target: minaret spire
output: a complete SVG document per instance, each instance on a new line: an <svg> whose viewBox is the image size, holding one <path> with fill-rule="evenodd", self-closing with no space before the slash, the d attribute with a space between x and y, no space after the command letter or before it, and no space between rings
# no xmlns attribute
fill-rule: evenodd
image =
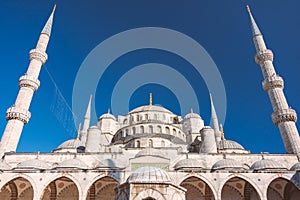
<svg viewBox="0 0 300 200"><path fill-rule="evenodd" d="M6 114L7 124L1 139L0 155L6 152L16 151L17 147L22 131L24 124L28 123L31 116L29 109L33 96L34 92L39 88L40 84L38 79L41 68L42 65L46 62L48 57L46 53L47 46L49 41L53 18L55 9L54 9L51 14L47 22L45 27L41 33L35 49L32 49L29 54L30 62L27 71L24 75L20 77L19 82L19 86L20 88L15 102L12 107L8 108Z"/></svg>
<svg viewBox="0 0 300 200"><path fill-rule="evenodd" d="M90 95L90 97L86 112L84 119L83 127L81 133L81 140L84 142L86 142L86 139L87 131L90 126L91 110L92 95Z"/></svg>
<svg viewBox="0 0 300 200"><path fill-rule="evenodd" d="M212 95L210 94L211 110L211 125L215 133L216 140L217 142L221 140L221 136L220 132L218 119L216 111L214 105Z"/></svg>
<svg viewBox="0 0 300 200"><path fill-rule="evenodd" d="M253 35L253 39L257 52L255 58L256 63L260 66L263 74L264 80L262 84L264 90L268 93L273 109L272 120L275 125L278 126L286 149L286 153L293 153L299 155L300 153L300 140L297 128L295 123L297 119L297 116L295 110L291 109L288 104L283 91L284 86L284 82L282 78L277 74L273 65L273 60L274 56L271 50L267 49L263 37L256 24L248 6L247 8L249 13L252 29Z"/></svg>

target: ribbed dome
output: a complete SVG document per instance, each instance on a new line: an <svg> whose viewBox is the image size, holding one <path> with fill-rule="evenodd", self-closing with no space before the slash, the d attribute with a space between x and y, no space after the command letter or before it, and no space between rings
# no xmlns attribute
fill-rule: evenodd
<svg viewBox="0 0 300 200"><path fill-rule="evenodd" d="M65 160L57 165L55 168L72 168L83 169L87 169L88 167L84 162L76 158L72 158L74 159Z"/></svg>
<svg viewBox="0 0 300 200"><path fill-rule="evenodd" d="M244 150L244 147L238 143L234 141L230 140L224 140L226 139L222 140L218 143L217 149L218 148L220 150L233 149L237 149Z"/></svg>
<svg viewBox="0 0 300 200"><path fill-rule="evenodd" d="M104 113L106 114L101 115L99 119L99 120L104 119L111 119L116 120L115 116L109 113Z"/></svg>
<svg viewBox="0 0 300 200"><path fill-rule="evenodd" d="M147 167L142 167L133 172L129 177L128 176L127 182L132 183L162 183L171 182L171 180L167 172L160 168L149 166L145 166Z"/></svg>
<svg viewBox="0 0 300 200"><path fill-rule="evenodd" d="M181 160L175 164L174 169L176 170L184 168L202 168L202 169L206 167L202 164L202 163L195 159L192 159L189 158Z"/></svg>
<svg viewBox="0 0 300 200"><path fill-rule="evenodd" d="M140 151L136 154L135 158L145 156L152 156L163 157L167 156L164 154L166 153L161 150L156 149L152 148L146 148Z"/></svg>
<svg viewBox="0 0 300 200"><path fill-rule="evenodd" d="M253 163L250 169L257 171L264 170L283 169L286 170L288 169L282 165L281 162L274 161L274 160L267 159L263 159L258 161L257 161Z"/></svg>
<svg viewBox="0 0 300 200"><path fill-rule="evenodd" d="M300 162L297 162L297 163L293 165L290 169L290 171L300 171Z"/></svg>
<svg viewBox="0 0 300 200"><path fill-rule="evenodd" d="M2 161L0 161L0 171L10 170L11 168L11 166L7 164L5 160L2 159Z"/></svg>
<svg viewBox="0 0 300 200"><path fill-rule="evenodd" d="M17 165L18 166L14 168L17 169L36 169L43 170L48 169L50 168L50 164L45 161L44 161L37 159L33 159L31 160L27 160L22 162Z"/></svg>
<svg viewBox="0 0 300 200"><path fill-rule="evenodd" d="M184 119L197 118L202 119L200 115L196 113L190 112L192 113L187 113L189 114L185 115Z"/></svg>
<svg viewBox="0 0 300 200"><path fill-rule="evenodd" d="M229 169L249 169L249 167L248 166L237 161L232 159L223 159L218 161L212 166L212 170L216 170Z"/></svg>
<svg viewBox="0 0 300 200"><path fill-rule="evenodd" d="M129 112L130 114L138 112L152 111L163 112L167 113L172 114L172 112L160 106L152 105L146 105L148 106L143 106L136 108Z"/></svg>
<svg viewBox="0 0 300 200"><path fill-rule="evenodd" d="M64 142L60 145L59 145L57 149L75 149L81 146L85 146L84 142L80 141L82 140L75 139L71 139L69 140L68 140Z"/></svg>

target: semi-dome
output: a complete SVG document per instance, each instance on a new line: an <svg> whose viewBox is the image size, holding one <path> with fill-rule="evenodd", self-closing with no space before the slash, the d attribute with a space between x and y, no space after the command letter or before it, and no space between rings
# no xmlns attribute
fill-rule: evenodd
<svg viewBox="0 0 300 200"><path fill-rule="evenodd" d="M151 166L147 166L139 168L136 170L128 177L127 182L132 183L162 183L171 182L171 179L167 173L167 172L160 168Z"/></svg>
<svg viewBox="0 0 300 200"><path fill-rule="evenodd" d="M268 170L279 170L277 169L283 170L287 170L287 168L280 163L282 162L278 162L270 159L264 159L257 161L253 163L250 169L255 170L253 171Z"/></svg>
<svg viewBox="0 0 300 200"><path fill-rule="evenodd" d="M175 164L174 168L175 170L186 169L192 169L196 168L203 169L205 168L204 164L203 164L199 161L195 159L187 158L182 160L181 160Z"/></svg>
<svg viewBox="0 0 300 200"><path fill-rule="evenodd" d="M27 160L19 163L15 169L35 169L42 170L49 169L51 167L50 164L45 161L37 159L33 159L31 160Z"/></svg>
<svg viewBox="0 0 300 200"><path fill-rule="evenodd" d="M111 119L116 120L115 116L109 113L104 113L106 114L101 115L99 119L99 120L106 119Z"/></svg>
<svg viewBox="0 0 300 200"><path fill-rule="evenodd" d="M55 168L70 168L83 169L87 169L88 167L84 162L76 158L71 159L65 160L58 164Z"/></svg>
<svg viewBox="0 0 300 200"><path fill-rule="evenodd" d="M293 165L290 169L290 171L300 171L300 162L297 162L297 163Z"/></svg>
<svg viewBox="0 0 300 200"><path fill-rule="evenodd" d="M171 114L173 114L173 113L165 108L161 107L162 106L152 105L145 105L147 106L143 106L136 108L129 112L130 114L139 112L152 111L163 112Z"/></svg>
<svg viewBox="0 0 300 200"><path fill-rule="evenodd" d="M152 148L148 148L150 147L146 148L138 152L135 156L135 158L145 156L149 156L164 157L165 159L166 155L165 152L164 152L161 150L156 149Z"/></svg>
<svg viewBox="0 0 300 200"><path fill-rule="evenodd" d="M8 164L6 162L3 158L0 162L0 171L10 170L11 168L12 167Z"/></svg>
<svg viewBox="0 0 300 200"><path fill-rule="evenodd" d="M250 168L246 165L241 163L241 162L231 159L223 159L218 161L212 166L212 170L216 170L231 169L248 169Z"/></svg>
<svg viewBox="0 0 300 200"><path fill-rule="evenodd" d="M220 150L235 149L244 150L244 147L238 143L234 141L230 140L226 140L224 139L222 140L218 143L217 148Z"/></svg>
<svg viewBox="0 0 300 200"><path fill-rule="evenodd" d="M81 146L85 146L84 142L78 139L71 139L69 140L68 140L64 142L60 145L59 145L57 149L75 149Z"/></svg>

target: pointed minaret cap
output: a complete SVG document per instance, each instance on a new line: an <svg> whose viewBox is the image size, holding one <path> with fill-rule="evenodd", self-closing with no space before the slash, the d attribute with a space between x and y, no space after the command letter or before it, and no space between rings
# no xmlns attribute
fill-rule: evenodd
<svg viewBox="0 0 300 200"><path fill-rule="evenodd" d="M85 116L85 119L90 119L91 113L91 109L92 95L90 95L90 97L88 105Z"/></svg>
<svg viewBox="0 0 300 200"><path fill-rule="evenodd" d="M246 8L247 6L247 10L249 14L250 18L251 25L252 31L252 33L253 37L257 36L262 35L253 17L249 6L247 4Z"/></svg>
<svg viewBox="0 0 300 200"><path fill-rule="evenodd" d="M41 33L42 34L47 34L50 38L52 27L54 13L56 9L56 3L53 8L53 10L44 27Z"/></svg>
<svg viewBox="0 0 300 200"><path fill-rule="evenodd" d="M81 122L78 127L76 140L80 140L81 126Z"/></svg>
<svg viewBox="0 0 300 200"><path fill-rule="evenodd" d="M213 119L217 119L217 115L215 109L212 97L212 95L210 92L210 96L211 108L211 118Z"/></svg>

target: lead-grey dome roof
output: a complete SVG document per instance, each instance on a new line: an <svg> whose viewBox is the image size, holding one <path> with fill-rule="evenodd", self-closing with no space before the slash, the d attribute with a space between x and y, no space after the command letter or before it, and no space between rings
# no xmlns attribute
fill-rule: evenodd
<svg viewBox="0 0 300 200"><path fill-rule="evenodd" d="M141 106L137 108L136 108L129 112L129 114L130 114L138 112L152 111L163 112L171 114L173 114L173 113L165 108L161 107L162 106L152 105L147 105L145 106Z"/></svg>
<svg viewBox="0 0 300 200"><path fill-rule="evenodd" d="M84 169L88 169L88 166L82 161L76 158L71 159L65 160L58 164L55 168L71 168Z"/></svg>
<svg viewBox="0 0 300 200"><path fill-rule="evenodd" d="M175 164L174 169L176 170L186 168L186 169L189 168L199 168L203 169L205 168L204 164L197 160L195 159L188 158L181 160Z"/></svg>
<svg viewBox="0 0 300 200"><path fill-rule="evenodd" d="M222 140L218 143L218 145L217 146L219 150L233 149L237 149L244 150L244 147L238 143L234 141L230 140L224 140L226 139Z"/></svg>
<svg viewBox="0 0 300 200"><path fill-rule="evenodd" d="M230 159L223 159L218 161L212 166L212 170L216 170L229 169L248 169L250 168L246 165L236 160Z"/></svg>
<svg viewBox="0 0 300 200"><path fill-rule="evenodd" d="M282 162L278 162L270 159L264 159L254 162L250 168L251 169L255 171L266 170L271 170L278 169L287 170L287 168L280 163Z"/></svg>
<svg viewBox="0 0 300 200"><path fill-rule="evenodd" d="M37 159L33 159L31 160L27 160L19 163L15 169L37 169L42 170L49 169L51 167L50 164L45 161Z"/></svg>
<svg viewBox="0 0 300 200"><path fill-rule="evenodd" d="M135 156L135 158L145 156L152 156L161 157L165 158L166 157L165 152L164 152L161 150L156 149L152 148L146 148L138 152Z"/></svg>
<svg viewBox="0 0 300 200"><path fill-rule="evenodd" d="M136 170L128 177L127 182L132 183L168 183L172 182L167 172L160 168L149 166L144 166L146 167L142 167Z"/></svg>
<svg viewBox="0 0 300 200"><path fill-rule="evenodd" d="M57 149L75 149L81 146L85 146L84 142L80 141L82 140L76 139L71 139L69 140L68 140L64 142L60 145L59 145Z"/></svg>
<svg viewBox="0 0 300 200"><path fill-rule="evenodd" d="M99 120L104 119L111 119L116 120L115 116L109 113L104 113L106 114L101 115L99 119Z"/></svg>
<svg viewBox="0 0 300 200"><path fill-rule="evenodd" d="M300 162L297 162L297 163L293 165L290 169L292 171L300 171Z"/></svg>
<svg viewBox="0 0 300 200"><path fill-rule="evenodd" d="M185 119L195 118L202 119L200 115L196 113L192 112L190 114L189 112L186 116L185 114L184 120Z"/></svg>

